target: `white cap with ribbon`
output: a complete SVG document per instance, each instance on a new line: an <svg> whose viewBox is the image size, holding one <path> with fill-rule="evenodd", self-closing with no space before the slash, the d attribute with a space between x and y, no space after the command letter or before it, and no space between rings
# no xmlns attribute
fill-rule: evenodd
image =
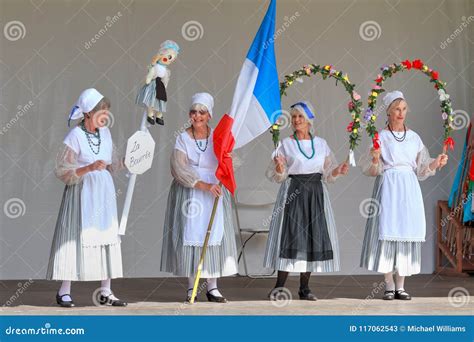
<svg viewBox="0 0 474 342"><path fill-rule="evenodd" d="M90 88L83 91L79 97L75 105L72 109L69 115L68 122L68 126L70 125L70 121L78 119L82 117L84 113L88 113L105 97L94 88Z"/></svg>

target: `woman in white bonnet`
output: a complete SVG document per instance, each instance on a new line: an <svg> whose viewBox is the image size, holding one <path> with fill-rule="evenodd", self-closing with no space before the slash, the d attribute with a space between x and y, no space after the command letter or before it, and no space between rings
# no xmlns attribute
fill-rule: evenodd
<svg viewBox="0 0 474 342"><path fill-rule="evenodd" d="M325 183L333 183L339 176L348 174L348 163L338 165L333 153L324 139L312 134L312 122L315 116L312 105L306 101L301 101L291 106L290 112L292 125L294 129L292 136L283 139L281 147L272 161L267 172L267 177L273 181L281 184L272 216L264 261L264 267L278 269L278 275L275 287L269 294L269 300L277 300L283 289L287 278L290 272L300 272L300 287L298 293L301 300L316 301L316 296L310 291L309 284L311 272L339 272L340 266L338 240L334 217L327 188Z"/></svg>
<svg viewBox="0 0 474 342"><path fill-rule="evenodd" d="M56 225L46 278L50 280L61 280L62 284L56 296L57 304L63 307L75 307L71 294L71 281L101 281L101 287L97 294L96 303L101 305L124 306L128 304L115 297L111 290L111 279L122 277L121 241L118 232L118 224L116 202L116 193L111 173L123 168L123 163L114 151L110 130L105 125L109 116L110 101L93 88L84 90L70 113L68 124L71 120L82 119L78 125L71 129L63 141L62 151L58 155L55 173L58 178L66 184Z"/></svg>
<svg viewBox="0 0 474 342"><path fill-rule="evenodd" d="M385 287L384 300L411 300L411 295L405 291L404 283L405 277L420 272L421 264L421 243L425 241L426 227L424 208L421 190L418 182L434 175L437 168L446 165L448 158L446 154L439 154L436 159L430 158L429 153L418 134L406 127L405 123L408 106L403 93L399 91L394 91L386 94L383 101L387 109L388 120L386 128L379 133L380 149L371 148L361 160L360 164L365 175L376 177L373 193L373 205L375 209L374 215L368 217L363 244L360 266L366 269L383 273L385 278Z"/></svg>
<svg viewBox="0 0 474 342"><path fill-rule="evenodd" d="M213 97L207 93L197 93L192 98L189 114L192 125L178 136L171 157L171 172L173 179L169 193L165 217L163 243L161 263L161 271L168 272L181 277L187 277L188 281L186 301L190 302L197 269L215 197L220 196L201 275L206 279L207 287L206 296L209 302L224 303L228 301L220 292L217 285L217 278L237 274L237 251L232 216L230 193L224 188L219 185L215 173L218 165L213 146L213 131L208 124L212 116L214 101Z"/></svg>

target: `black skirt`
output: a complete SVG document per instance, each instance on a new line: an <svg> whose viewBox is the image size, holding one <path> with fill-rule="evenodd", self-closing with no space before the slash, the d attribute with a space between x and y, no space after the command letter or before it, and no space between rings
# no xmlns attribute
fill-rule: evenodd
<svg viewBox="0 0 474 342"><path fill-rule="evenodd" d="M287 200L285 204L280 246L280 258L310 261L321 261L333 259L333 254L332 247L328 232L324 209L324 200L323 187L321 181L321 173L314 174L294 175L290 175L291 181L287 193Z"/></svg>

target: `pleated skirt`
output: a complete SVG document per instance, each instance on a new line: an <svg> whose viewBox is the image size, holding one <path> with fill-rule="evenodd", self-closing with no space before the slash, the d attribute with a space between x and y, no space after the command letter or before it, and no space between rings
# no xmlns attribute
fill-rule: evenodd
<svg viewBox="0 0 474 342"><path fill-rule="evenodd" d="M82 183L72 185L67 185L65 188L56 224L50 255L47 272L46 279L51 280L88 281L93 281L104 280L110 278L119 278L123 276L121 246L120 242L115 244L92 247L83 247L81 239L81 199Z"/></svg>
<svg viewBox="0 0 474 342"><path fill-rule="evenodd" d="M274 208L270 225L264 260L264 267L289 272L319 272L323 273L336 272L340 270L340 263L339 248L335 220L326 185L322 182L324 201L324 212L327 225L327 229L332 248L333 258L321 261L309 261L294 259L280 258L280 251L282 232L284 228L283 223L284 219L285 205L291 200L291 196L288 192L292 179L288 178L282 184L279 190Z"/></svg>
<svg viewBox="0 0 474 342"><path fill-rule="evenodd" d="M408 276L419 273L421 269L421 242L395 241L379 240L379 224L380 210L384 209L379 207L381 200L381 193L383 179L383 175L376 177L372 198L372 208L376 208L367 220L360 262L360 266L369 270L384 273L395 271L401 276Z"/></svg>
<svg viewBox="0 0 474 342"><path fill-rule="evenodd" d="M183 186L173 180L168 197L163 236L163 243L160 270L166 272L182 277L194 277L197 269L203 248L199 246L185 246L183 240L186 218L182 209L191 198L191 189ZM238 273L237 256L237 251L234 226L233 225L231 199L230 194L224 187L221 198L223 202L224 214L224 222L223 237L220 245L208 246L201 273L201 277L206 278L217 278L232 275Z"/></svg>
<svg viewBox="0 0 474 342"><path fill-rule="evenodd" d="M166 102L156 98L156 83L154 79L151 83L147 85L143 85L136 97L135 103L139 105L152 108L156 111L161 112L166 112Z"/></svg>

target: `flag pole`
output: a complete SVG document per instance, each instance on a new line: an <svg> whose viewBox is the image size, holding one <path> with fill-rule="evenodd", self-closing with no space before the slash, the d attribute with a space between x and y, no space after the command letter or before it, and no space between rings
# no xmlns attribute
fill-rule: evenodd
<svg viewBox="0 0 474 342"><path fill-rule="evenodd" d="M194 299L197 293L197 289L199 284L200 279L207 248L210 237L211 231L217 209L217 207L220 196L216 196L214 200L213 208L211 214L206 234L202 249L200 260L197 269L193 289L190 301L190 304L194 304ZM219 187L223 183L219 182Z"/></svg>

